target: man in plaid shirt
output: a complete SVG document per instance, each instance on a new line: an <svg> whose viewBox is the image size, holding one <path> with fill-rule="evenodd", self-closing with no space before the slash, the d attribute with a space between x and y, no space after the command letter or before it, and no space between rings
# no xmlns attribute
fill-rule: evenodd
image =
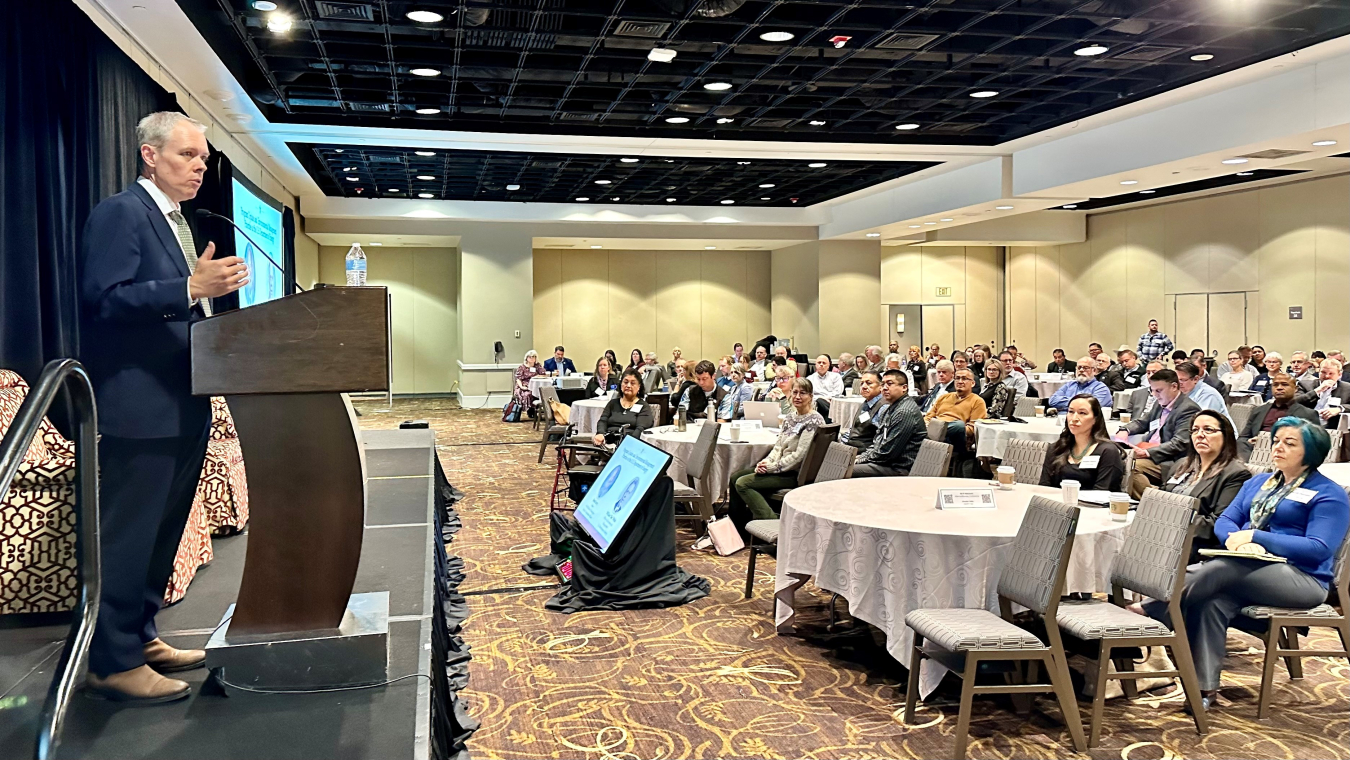
<svg viewBox="0 0 1350 760"><path fill-rule="evenodd" d="M1141 361L1146 363L1153 359L1167 356L1174 348L1173 341L1165 334L1159 332L1159 326L1156 319L1151 319L1148 324L1148 332L1140 336L1137 348L1137 353Z"/></svg>

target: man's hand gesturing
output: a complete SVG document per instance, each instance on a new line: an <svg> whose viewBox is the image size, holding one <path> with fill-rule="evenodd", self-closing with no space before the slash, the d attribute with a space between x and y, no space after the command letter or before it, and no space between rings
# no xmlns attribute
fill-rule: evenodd
<svg viewBox="0 0 1350 760"><path fill-rule="evenodd" d="M197 263L195 272L189 279L189 289L192 299L211 298L219 297L235 291L248 283L248 269L242 258L232 256L219 259L214 259L215 247L214 243L210 241Z"/></svg>

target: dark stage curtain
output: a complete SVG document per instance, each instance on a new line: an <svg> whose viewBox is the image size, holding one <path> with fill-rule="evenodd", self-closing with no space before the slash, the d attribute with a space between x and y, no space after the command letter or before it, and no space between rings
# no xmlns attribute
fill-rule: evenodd
<svg viewBox="0 0 1350 760"><path fill-rule="evenodd" d="M176 100L115 46L78 8L67 0L38 3L0 3L0 194L0 365L34 381L46 361L79 355L76 262L84 223L96 202L127 187L137 174L135 123L148 112L176 108Z"/></svg>

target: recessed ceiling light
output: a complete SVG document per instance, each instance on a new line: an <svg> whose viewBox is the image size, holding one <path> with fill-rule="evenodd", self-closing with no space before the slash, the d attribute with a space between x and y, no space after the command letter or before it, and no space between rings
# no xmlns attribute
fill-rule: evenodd
<svg viewBox="0 0 1350 760"><path fill-rule="evenodd" d="M943 218L938 221L945 222L951 222L955 220L952 218Z"/></svg>
<svg viewBox="0 0 1350 760"><path fill-rule="evenodd" d="M588 197L582 196L584 197L579 197L575 198L576 201L581 202L585 202L590 200L590 198Z"/></svg>
<svg viewBox="0 0 1350 760"><path fill-rule="evenodd" d="M1246 171L1244 172L1238 172L1237 171L1236 176L1241 176L1243 177L1248 176L1252 176L1254 172Z"/></svg>
<svg viewBox="0 0 1350 760"><path fill-rule="evenodd" d="M1198 62L1202 62L1212 60L1214 57L1214 55L1206 53L1201 53L1190 56L1190 60Z"/></svg>
<svg viewBox="0 0 1350 760"><path fill-rule="evenodd" d="M769 201L772 199L769 197L760 197L760 200L763 201Z"/></svg>
<svg viewBox="0 0 1350 760"><path fill-rule="evenodd" d="M1141 189L1140 194L1152 194L1156 193L1156 190L1150 189L1145 189L1147 190L1142 190Z"/></svg>
<svg viewBox="0 0 1350 760"><path fill-rule="evenodd" d="M773 183L763 183L758 185L759 188L764 189L774 188L776 185Z"/></svg>
<svg viewBox="0 0 1350 760"><path fill-rule="evenodd" d="M810 168L822 168L827 166L827 163L823 162L813 162L806 165Z"/></svg>
<svg viewBox="0 0 1350 760"><path fill-rule="evenodd" d="M426 10L413 10L405 14L408 19L420 23L437 23L443 20L442 14Z"/></svg>
<svg viewBox="0 0 1350 760"><path fill-rule="evenodd" d="M705 246L704 249L707 250L715 250L717 246Z"/></svg>
<svg viewBox="0 0 1350 760"><path fill-rule="evenodd" d="M269 0L254 0L250 5L256 10L266 12L275 11L278 7L276 3Z"/></svg>
<svg viewBox="0 0 1350 760"><path fill-rule="evenodd" d="M653 48L648 52L647 59L654 62L668 63L676 57L677 51L667 48Z"/></svg>
<svg viewBox="0 0 1350 760"><path fill-rule="evenodd" d="M267 17L266 25L269 31L276 33L284 33L291 30L294 22L290 16L286 14L278 12L273 12Z"/></svg>
<svg viewBox="0 0 1350 760"><path fill-rule="evenodd" d="M716 119L716 124L726 124L733 123L734 119L725 117Z"/></svg>
<svg viewBox="0 0 1350 760"><path fill-rule="evenodd" d="M620 159L621 162L626 163L635 163L640 162L638 158L625 157Z"/></svg>
<svg viewBox="0 0 1350 760"><path fill-rule="evenodd" d="M521 186L518 184L508 184L505 189L508 191L517 191L521 189Z"/></svg>
<svg viewBox="0 0 1350 760"><path fill-rule="evenodd" d="M427 107L425 108L420 108L416 109L416 113L424 115L432 115L436 114L441 113L441 108Z"/></svg>
<svg viewBox="0 0 1350 760"><path fill-rule="evenodd" d="M612 183L610 180L606 180L602 179L603 180L595 180L593 184L602 185L608 185Z"/></svg>
<svg viewBox="0 0 1350 760"><path fill-rule="evenodd" d="M417 175L416 179L427 181L436 179L436 177L432 175Z"/></svg>
<svg viewBox="0 0 1350 760"><path fill-rule="evenodd" d="M668 123L673 124L683 124L688 122L691 120L687 117L679 116L672 117L668 117L664 120Z"/></svg>
<svg viewBox="0 0 1350 760"><path fill-rule="evenodd" d="M920 125L916 123L904 123L895 126L895 129L905 131L914 130L918 129Z"/></svg>
<svg viewBox="0 0 1350 760"><path fill-rule="evenodd" d="M929 225L935 225L938 223L931 221L927 221L922 224Z"/></svg>
<svg viewBox="0 0 1350 760"><path fill-rule="evenodd" d="M1126 186L1130 186L1138 184L1138 180L1125 180L1120 182L1120 184Z"/></svg>
<svg viewBox="0 0 1350 760"><path fill-rule="evenodd" d="M422 67L424 68L416 68L410 69L410 73L422 77L430 77L439 76L441 72L438 69Z"/></svg>
<svg viewBox="0 0 1350 760"><path fill-rule="evenodd" d="M666 163L673 163L676 162L672 159L664 159L662 160ZM674 189L672 188L666 188L669 189Z"/></svg>
<svg viewBox="0 0 1350 760"><path fill-rule="evenodd" d="M916 228L914 229L921 228L922 225L914 224L913 225L909 225L910 228Z"/></svg>
<svg viewBox="0 0 1350 760"><path fill-rule="evenodd" d="M419 193L418 196L420 198L429 199L435 196L431 193Z"/></svg>
<svg viewBox="0 0 1350 760"><path fill-rule="evenodd" d="M983 99L984 98L991 98L999 95L998 91L988 90L981 90L970 93L970 97Z"/></svg>
<svg viewBox="0 0 1350 760"><path fill-rule="evenodd" d="M1010 210L1014 209L1014 206L1008 205L1000 205L995 207L996 210Z"/></svg>
<svg viewBox="0 0 1350 760"><path fill-rule="evenodd" d="M880 237L881 233L875 232L870 232L865 234L865 237L872 238Z"/></svg>
<svg viewBox="0 0 1350 760"><path fill-rule="evenodd" d="M808 123L813 126L824 126L828 122L821 120L813 120Z"/></svg>
<svg viewBox="0 0 1350 760"><path fill-rule="evenodd" d="M724 199L719 202L724 205L730 205L735 203L735 201L731 199Z"/></svg>
<svg viewBox="0 0 1350 760"><path fill-rule="evenodd" d="M795 36L793 33L782 31L770 31L759 34L759 38L764 41L771 42L784 42L792 40Z"/></svg>
<svg viewBox="0 0 1350 760"><path fill-rule="evenodd" d="M737 165L750 165L752 161L737 161Z"/></svg>
<svg viewBox="0 0 1350 760"><path fill-rule="evenodd" d="M353 182L359 181L359 177L351 176L347 176L346 179Z"/></svg>
<svg viewBox="0 0 1350 760"><path fill-rule="evenodd" d="M1248 163L1249 160L1245 158L1231 158L1220 161L1222 164L1229 165L1238 165Z"/></svg>
<svg viewBox="0 0 1350 760"><path fill-rule="evenodd" d="M1077 208L1077 204L1067 204L1061 207L1064 209L1075 209Z"/></svg>
<svg viewBox="0 0 1350 760"><path fill-rule="evenodd" d="M398 188L388 188L386 192L394 193L398 193L402 190Z"/></svg>
<svg viewBox="0 0 1350 760"><path fill-rule="evenodd" d="M595 249L601 249L603 245L599 245L597 244L595 245L591 245L590 248Z"/></svg>
<svg viewBox="0 0 1350 760"><path fill-rule="evenodd" d="M415 151L415 155L425 157L429 157L437 155L432 151Z"/></svg>
<svg viewBox="0 0 1350 760"><path fill-rule="evenodd" d="M676 202L677 198L666 198L665 200L666 202L671 203Z"/></svg>
<svg viewBox="0 0 1350 760"><path fill-rule="evenodd" d="M1313 142L1312 145L1316 147L1324 147L1338 144L1336 140L1331 140L1321 140Z"/></svg>
<svg viewBox="0 0 1350 760"><path fill-rule="evenodd" d="M621 198L616 196L617 197L611 197L611 201L617 202L621 200Z"/></svg>
<svg viewBox="0 0 1350 760"><path fill-rule="evenodd" d="M341 170L347 172L350 172L357 171L357 167L346 167Z"/></svg>
<svg viewBox="0 0 1350 760"><path fill-rule="evenodd" d="M382 242L371 242L367 245L374 246L382 246Z"/></svg>
<svg viewBox="0 0 1350 760"><path fill-rule="evenodd" d="M727 82L717 81L715 82L708 82L704 83L703 88L710 91L724 91L732 88L732 84Z"/></svg>
<svg viewBox="0 0 1350 760"><path fill-rule="evenodd" d="M1086 57L1099 55L1108 51L1107 47L1100 45L1088 45L1074 51L1074 55L1079 56Z"/></svg>
<svg viewBox="0 0 1350 760"><path fill-rule="evenodd" d="M342 149L335 149L335 152L340 154L344 152L344 150Z"/></svg>

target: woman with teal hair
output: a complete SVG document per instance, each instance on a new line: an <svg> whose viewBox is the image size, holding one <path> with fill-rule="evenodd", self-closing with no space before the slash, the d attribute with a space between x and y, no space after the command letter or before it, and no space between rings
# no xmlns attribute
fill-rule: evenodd
<svg viewBox="0 0 1350 760"><path fill-rule="evenodd" d="M1215 536L1229 550L1253 557L1214 557L1188 572L1180 604L1200 682L1204 707L1209 710L1217 697L1229 625L1247 605L1295 608L1312 608L1326 601L1336 556L1345 540L1350 519L1350 502L1344 488L1317 471L1330 450L1330 439L1324 428L1297 417L1283 417L1271 428L1273 473L1257 475L1248 480L1214 525ZM1147 602L1144 611L1166 623L1166 604ZM1271 555L1286 561L1271 561Z"/></svg>

